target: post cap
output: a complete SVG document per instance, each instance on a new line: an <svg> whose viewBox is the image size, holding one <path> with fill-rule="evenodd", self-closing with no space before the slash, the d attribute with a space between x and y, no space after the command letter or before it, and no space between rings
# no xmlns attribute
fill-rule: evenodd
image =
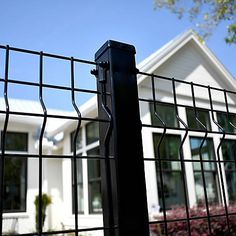
<svg viewBox="0 0 236 236"><path fill-rule="evenodd" d="M132 45L127 44L120 42L112 40L108 40L96 53L95 56L95 60L97 60L107 49L112 48L120 49L122 50L129 51L135 54L136 52L135 47Z"/></svg>

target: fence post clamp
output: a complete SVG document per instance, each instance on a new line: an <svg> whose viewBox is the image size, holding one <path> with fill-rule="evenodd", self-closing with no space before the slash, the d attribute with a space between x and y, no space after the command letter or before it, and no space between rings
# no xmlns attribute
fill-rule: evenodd
<svg viewBox="0 0 236 236"><path fill-rule="evenodd" d="M107 76L107 72L109 68L109 62L103 61L102 61L98 63L98 78L100 83L105 83L106 81ZM102 74L100 77L99 74L102 73Z"/></svg>
<svg viewBox="0 0 236 236"><path fill-rule="evenodd" d="M100 83L105 82L106 82L106 76L107 78L106 74L109 68L109 62L105 61L102 61L98 63L97 69L90 70L92 71L90 73L95 76L96 76L96 77L99 81ZM99 77L100 73L102 73L101 76L100 75Z"/></svg>

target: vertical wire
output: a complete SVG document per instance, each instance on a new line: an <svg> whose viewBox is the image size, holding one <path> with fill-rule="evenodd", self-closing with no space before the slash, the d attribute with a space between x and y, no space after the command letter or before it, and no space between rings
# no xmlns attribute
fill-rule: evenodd
<svg viewBox="0 0 236 236"><path fill-rule="evenodd" d="M105 135L103 140L103 144L105 149L105 154L104 152L105 158L105 163L107 187L108 202L108 206L109 216L108 215L109 221L109 234L110 236L114 236L115 234L115 230L114 225L115 227L114 216L113 205L112 188L112 184L111 180L112 176L111 171L109 153L109 146L112 129L112 115L110 110L107 105L106 92L106 84L101 82L101 100L102 100L101 104L104 111L109 121L109 124L106 130ZM106 72L107 70L106 68L102 68L103 72L103 76L106 76ZM107 82L106 78L102 78L105 79L101 81Z"/></svg>
<svg viewBox="0 0 236 236"><path fill-rule="evenodd" d="M44 118L43 117L43 122L40 133L39 142L39 202L38 209L39 217L38 221L39 227L39 234L42 234L43 229L42 214L42 206L43 208L42 201L42 172L43 152L43 138L45 130L47 119L47 110L43 100L43 53L41 50L40 54L39 71L39 99L41 106L43 110Z"/></svg>
<svg viewBox="0 0 236 236"><path fill-rule="evenodd" d="M160 181L161 189L161 195L163 208L164 226L165 231L165 235L168 235L167 219L166 210L165 200L164 191L164 183L162 169L162 164L160 154L160 148L161 144L163 141L166 134L166 130L167 130L166 124L161 118L158 114L157 111L156 107L157 103L155 93L155 84L154 77L153 73L151 77L152 87L152 93L154 105L154 114L163 126L163 131L161 135L161 137L157 145L158 162L159 166Z"/></svg>
<svg viewBox="0 0 236 236"><path fill-rule="evenodd" d="M203 128L205 132L205 134L200 144L199 149L199 155L201 170L202 179L203 183L204 194L206 209L207 215L208 227L210 236L212 232L211 227L210 215L209 208L208 198L207 194L206 183L204 171L204 165L203 161L202 152L203 146L206 140L207 140L208 132L207 128L199 119L197 114L196 103L195 99L194 86L192 82L191 83L191 89L193 102L193 106L195 119L200 125Z"/></svg>
<svg viewBox="0 0 236 236"><path fill-rule="evenodd" d="M217 148L217 157L219 169L220 175L220 180L222 188L223 193L223 201L226 215L226 219L228 231L229 234L230 232L230 227L228 214L228 210L226 198L225 189L224 183L221 163L220 158L220 150L225 138L225 131L218 123L215 119L213 109L213 105L211 93L211 89L209 85L208 88L208 90L210 103L212 119L213 121L221 131L223 134L219 144Z"/></svg>
<svg viewBox="0 0 236 236"><path fill-rule="evenodd" d="M73 142L73 159L74 185L74 198L75 216L75 235L78 236L78 197L77 178L77 166L76 145L80 127L81 125L81 114L76 103L75 98L75 92L74 79L75 81L74 74L74 59L75 58L71 57L71 94L72 104L77 114L78 118L77 128L76 128L74 137Z"/></svg>
<svg viewBox="0 0 236 236"><path fill-rule="evenodd" d="M236 129L236 126L230 121L229 110L228 102L227 97L227 93L225 89L224 90L224 95L226 107L227 117L228 120L230 125L235 129ZM236 158L234 158L234 163L236 167Z"/></svg>
<svg viewBox="0 0 236 236"><path fill-rule="evenodd" d="M186 177L186 173L184 160L183 151L182 149L185 141L188 135L188 127L185 123L180 117L178 112L177 103L176 91L175 86L175 81L173 77L172 79L172 86L174 99L175 111L177 120L183 125L185 129L185 133L183 138L181 142L179 147L179 151L181 167L182 170L181 173L183 184L184 189L185 205L186 214L187 218L187 222L188 232L189 236L191 236L191 231L189 215L188 200L187 188Z"/></svg>
<svg viewBox="0 0 236 236"><path fill-rule="evenodd" d="M6 49L5 68L5 72L4 91L4 97L6 109L6 114L5 118L3 131L1 137L1 149L0 168L1 181L0 182L0 233L2 233L2 228L3 214L3 210L4 192L3 186L4 184L4 174L5 156L5 152L6 134L8 125L9 117L9 113L10 107L9 109L8 94L8 83L9 63L9 47L7 44Z"/></svg>
<svg viewBox="0 0 236 236"><path fill-rule="evenodd" d="M236 126L230 121L229 110L228 102L227 97L227 93L225 89L224 90L224 95L226 107L227 117L230 125L235 129L236 129Z"/></svg>

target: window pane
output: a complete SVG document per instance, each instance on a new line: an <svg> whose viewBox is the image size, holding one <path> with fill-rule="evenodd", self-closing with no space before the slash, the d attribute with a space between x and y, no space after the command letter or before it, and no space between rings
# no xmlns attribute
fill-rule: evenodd
<svg viewBox="0 0 236 236"><path fill-rule="evenodd" d="M180 170L181 166L180 168L180 161L163 161L161 162L162 164L162 170ZM159 162L157 162L156 164L157 166L158 171L159 169Z"/></svg>
<svg viewBox="0 0 236 236"><path fill-rule="evenodd" d="M26 158L7 158L5 159L4 174L4 182L3 186L4 192L4 199L3 208L4 212L9 212L26 211L26 185L27 187L26 180L27 166L27 162Z"/></svg>
<svg viewBox="0 0 236 236"><path fill-rule="evenodd" d="M236 170L235 162L236 152L236 140L224 140L222 144L222 150L223 158L225 161L229 161L230 162L225 162L224 165L225 170Z"/></svg>
<svg viewBox="0 0 236 236"><path fill-rule="evenodd" d="M26 211L26 193L27 179L26 181L27 173L27 159L22 157L20 158L11 157L5 159L4 173L4 181L3 185L4 195L4 205L3 210L6 212L13 212ZM7 132L5 138L5 149L8 151L21 151L26 152L28 149L28 133L12 132ZM0 134L3 135L3 133Z"/></svg>
<svg viewBox="0 0 236 236"><path fill-rule="evenodd" d="M99 126L98 122L91 122L87 124L86 127L86 144L89 144L94 142L98 140L99 140Z"/></svg>
<svg viewBox="0 0 236 236"><path fill-rule="evenodd" d="M80 127L79 131L76 141L76 150L78 150L82 148L82 130ZM74 140L75 132L74 130L71 134L71 153L73 150Z"/></svg>
<svg viewBox="0 0 236 236"><path fill-rule="evenodd" d="M201 150L203 162L203 166L204 170L216 170L216 166L214 162L207 162L207 160L215 160L215 156L214 147L212 139L206 139L203 145ZM190 139L190 143L191 149L192 159L196 160L200 160L200 146L202 142L202 138L195 137L191 137ZM194 162L193 165L194 170L201 170L201 167L200 162Z"/></svg>
<svg viewBox="0 0 236 236"><path fill-rule="evenodd" d="M204 172L205 182L206 183L207 197L209 203L218 202L217 186L216 182L216 173L214 172ZM199 204L201 204L205 202L204 192L204 188L202 179L202 175L201 172L196 172L195 170L194 174L195 182L195 187L197 202Z"/></svg>
<svg viewBox="0 0 236 236"><path fill-rule="evenodd" d="M229 118L227 114L228 113L218 112L217 113L217 118L218 122L220 125L220 126L224 128L226 132L235 133L236 133L236 130L232 127L234 126L230 125L230 122L235 125L236 125L236 115L232 114L229 114Z"/></svg>
<svg viewBox="0 0 236 236"><path fill-rule="evenodd" d="M160 152L161 158L175 159L179 159L179 152L180 140L180 136L176 135L165 135L164 138L161 143L160 148ZM154 149L155 155L156 157L158 154L158 145L160 141L162 135L160 134L155 134L157 133L153 134Z"/></svg>
<svg viewBox="0 0 236 236"><path fill-rule="evenodd" d="M227 187L229 199L231 201L236 201L236 168L235 164L236 150L236 140L224 140L222 145L222 149L223 159L226 161L232 161L230 162L225 162L224 165L226 177Z"/></svg>
<svg viewBox="0 0 236 236"><path fill-rule="evenodd" d="M187 120L189 128L194 129L200 130L204 130L204 129L196 120L194 112L194 109L190 108L186 108ZM211 130L210 119L209 112L206 110L201 109L197 109L197 117L200 122L208 129L206 130Z"/></svg>
<svg viewBox="0 0 236 236"><path fill-rule="evenodd" d="M102 204L101 185L101 167L100 160L91 159L88 159L88 174L89 194L89 212L92 213L101 213L102 211ZM99 148L97 147L87 152L88 156L91 155L99 155Z"/></svg>
<svg viewBox="0 0 236 236"><path fill-rule="evenodd" d="M180 136L176 135L165 135L165 136L160 146L160 158L163 159L169 159L178 160L179 158L179 152L180 140ZM180 170L180 163L176 161L164 161L166 162L162 162L162 169L171 170ZM161 138L161 134L153 134L154 149L155 157L158 158L158 146ZM158 162L157 164L157 168L159 168L158 166Z"/></svg>
<svg viewBox="0 0 236 236"><path fill-rule="evenodd" d="M213 141L213 140L209 138L204 141L201 151L203 163L203 170L202 169L201 166L200 162L194 162L193 165L194 173L195 187L197 202L199 204L205 203L204 189L202 177L202 170L203 171L205 180L207 194L208 202L218 202L219 200L218 187L216 169L216 163L214 162L208 162L208 160L215 160L215 155ZM190 143L191 149L192 159L196 160L200 160L200 156L199 154L200 150L200 146L202 142L202 138L194 137L190 137Z"/></svg>
<svg viewBox="0 0 236 236"><path fill-rule="evenodd" d="M184 204L184 188L181 173L180 171L176 172L169 172L165 171L167 172L163 172L163 191L161 188L160 175L158 171L157 174L158 178L157 176L158 182L157 180L158 188L159 204L161 208L163 208L162 197L162 192L164 192L164 196L165 204L167 209L170 209L178 205Z"/></svg>
<svg viewBox="0 0 236 236"><path fill-rule="evenodd" d="M181 169L179 161L174 161L168 160L170 161L162 161L163 187L163 191L161 188L159 163L157 161L156 166L157 176L158 192L159 202L161 209L163 206L161 197L162 192L164 192L165 202L167 210L176 205L184 204L184 189L181 172ZM178 160L179 156L180 136L174 135L165 135L165 136L160 146L160 155L161 159L169 159ZM155 156L157 157L158 153L157 147L160 140L161 136L160 134L153 134Z"/></svg>
<svg viewBox="0 0 236 236"><path fill-rule="evenodd" d="M234 171L226 171L226 176L227 188L229 199L229 201L234 201L235 203L236 199L236 172Z"/></svg>
<svg viewBox="0 0 236 236"><path fill-rule="evenodd" d="M100 178L101 174L100 167L100 160L88 160L88 170L89 180L93 180L99 178Z"/></svg>
<svg viewBox="0 0 236 236"><path fill-rule="evenodd" d="M156 103L156 110L158 115L166 125L167 127L171 127L174 128L178 127L178 123L176 118L175 107L174 105L170 104L163 104L158 103L157 105ZM161 126L162 128L163 124L160 121L156 116L154 110L154 103L150 103L151 123L152 122L153 125Z"/></svg>
<svg viewBox="0 0 236 236"><path fill-rule="evenodd" d="M82 161L81 159L77 159L76 161L77 165L77 190L78 208L78 212L81 213L84 211L84 204L83 187L83 174L82 165ZM72 195L73 213L75 213L74 198L75 185L74 180L74 174L73 161L72 164Z"/></svg>
<svg viewBox="0 0 236 236"><path fill-rule="evenodd" d="M101 213L102 211L102 207L101 190L101 182L99 181L94 181L89 183L89 198L90 202L89 203L89 209L90 213Z"/></svg>
<svg viewBox="0 0 236 236"><path fill-rule="evenodd" d="M6 133L5 144L5 149L8 151L27 151L28 149L28 134L26 133L12 132L8 132Z"/></svg>

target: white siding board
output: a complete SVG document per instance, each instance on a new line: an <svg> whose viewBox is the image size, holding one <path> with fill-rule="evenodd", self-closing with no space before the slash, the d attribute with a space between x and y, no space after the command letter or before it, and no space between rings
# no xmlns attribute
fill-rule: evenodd
<svg viewBox="0 0 236 236"><path fill-rule="evenodd" d="M215 67L211 63L191 41L182 48L177 52L162 65L155 71L155 74L162 75L172 78L173 77L178 79L201 84L208 86L209 85L213 87L224 88L229 88L228 84L224 81L226 81L217 71Z"/></svg>

